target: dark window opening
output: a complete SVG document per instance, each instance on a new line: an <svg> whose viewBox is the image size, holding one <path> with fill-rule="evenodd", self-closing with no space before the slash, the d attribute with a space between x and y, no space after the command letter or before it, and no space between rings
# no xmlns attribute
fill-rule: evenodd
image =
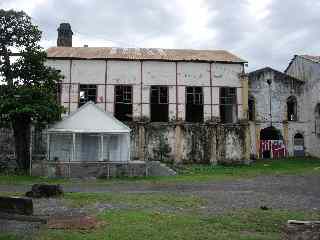
<svg viewBox="0 0 320 240"><path fill-rule="evenodd" d="M154 122L168 122L169 105L168 102L168 87L162 86L151 86L151 94L150 99L151 105L150 103L151 121Z"/></svg>
<svg viewBox="0 0 320 240"><path fill-rule="evenodd" d="M248 113L249 121L254 121L255 119L255 101L253 97L251 95L248 100Z"/></svg>
<svg viewBox="0 0 320 240"><path fill-rule="evenodd" d="M117 119L123 121L132 121L132 86L124 85L117 85L119 86L115 86L115 109L114 114Z"/></svg>
<svg viewBox="0 0 320 240"><path fill-rule="evenodd" d="M237 118L237 99L236 88L227 87L224 87L220 88L220 118L222 123L232 123L236 122Z"/></svg>
<svg viewBox="0 0 320 240"><path fill-rule="evenodd" d="M288 121L297 121L297 101L296 97L292 96L287 99L287 115Z"/></svg>
<svg viewBox="0 0 320 240"><path fill-rule="evenodd" d="M86 102L91 101L95 103L96 103L97 93L97 87L96 85L86 84L80 84L79 91L79 107L85 104Z"/></svg>
<svg viewBox="0 0 320 240"><path fill-rule="evenodd" d="M203 94L202 87L186 87L186 121L189 122L203 122Z"/></svg>

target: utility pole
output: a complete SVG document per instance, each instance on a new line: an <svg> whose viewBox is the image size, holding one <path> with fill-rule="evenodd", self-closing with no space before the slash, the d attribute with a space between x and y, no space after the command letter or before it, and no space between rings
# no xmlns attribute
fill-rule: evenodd
<svg viewBox="0 0 320 240"><path fill-rule="evenodd" d="M270 111L269 109L270 113L269 111L270 123L270 127L272 127L272 109L271 100L272 102L271 96L272 98L271 93L272 93L271 89L271 85L272 81L271 79L267 79L267 82L269 86L269 105Z"/></svg>

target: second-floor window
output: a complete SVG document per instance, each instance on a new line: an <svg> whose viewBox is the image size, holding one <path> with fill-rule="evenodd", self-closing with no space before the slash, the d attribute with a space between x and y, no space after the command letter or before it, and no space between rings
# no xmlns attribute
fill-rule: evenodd
<svg viewBox="0 0 320 240"><path fill-rule="evenodd" d="M287 115L288 121L297 121L298 117L297 116L297 100L295 96L290 96L287 100Z"/></svg>
<svg viewBox="0 0 320 240"><path fill-rule="evenodd" d="M150 99L150 105L151 121L154 122L167 122L168 120L169 107L168 94L168 87L164 86L151 86Z"/></svg>
<svg viewBox="0 0 320 240"><path fill-rule="evenodd" d="M203 94L202 87L186 87L186 121L189 122L203 122Z"/></svg>
<svg viewBox="0 0 320 240"><path fill-rule="evenodd" d="M232 87L224 87L220 88L220 114L221 122L224 123L235 123L237 120L237 99L236 88Z"/></svg>
<svg viewBox="0 0 320 240"><path fill-rule="evenodd" d="M132 119L132 86L128 85L119 85L115 86L115 109L114 114L117 119L123 121L131 121Z"/></svg>
<svg viewBox="0 0 320 240"><path fill-rule="evenodd" d="M86 102L91 101L95 103L96 103L97 93L97 85L87 84L80 84L79 89L79 107L86 103Z"/></svg>

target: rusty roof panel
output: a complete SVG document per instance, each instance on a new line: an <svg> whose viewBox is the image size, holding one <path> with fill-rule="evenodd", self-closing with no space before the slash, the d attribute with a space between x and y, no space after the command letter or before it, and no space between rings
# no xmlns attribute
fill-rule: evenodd
<svg viewBox="0 0 320 240"><path fill-rule="evenodd" d="M305 55L299 55L302 57L317 63L320 63L320 56Z"/></svg>
<svg viewBox="0 0 320 240"><path fill-rule="evenodd" d="M246 61L234 55L227 51L223 50L199 50L177 49L169 49L147 48L122 48L100 47L52 47L47 50L48 58L63 58L70 59L68 58L79 59L112 59L135 60L151 60L174 61L195 61L218 62L243 63L246 63Z"/></svg>

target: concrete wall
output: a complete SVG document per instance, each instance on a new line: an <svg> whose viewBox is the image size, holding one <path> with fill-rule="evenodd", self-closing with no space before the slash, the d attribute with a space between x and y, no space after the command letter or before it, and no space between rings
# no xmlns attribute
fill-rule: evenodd
<svg viewBox="0 0 320 240"><path fill-rule="evenodd" d="M255 121L250 122L251 145L251 155L258 157L259 149L260 130L271 125L270 112L270 93L271 96L272 125L280 130L288 150L289 157L293 155L293 141L295 134L300 133L305 137L305 151L311 155L312 151L309 139L310 131L310 122L308 118L308 92L305 91L306 87L304 82L293 79L289 76L268 68L263 71L254 72L249 74L249 95L253 97L255 101ZM295 96L297 100L297 121L288 121L287 116L287 99L291 96ZM267 79L272 80L270 92Z"/></svg>
<svg viewBox="0 0 320 240"><path fill-rule="evenodd" d="M239 124L223 125L216 123L194 124L170 123L130 123L130 128L132 129L131 138L132 153L131 154L133 160L156 161L160 161L174 163L201 163L214 164L218 163L227 164L231 164L244 163L248 161L250 156L250 142L249 127L247 123Z"/></svg>
<svg viewBox="0 0 320 240"><path fill-rule="evenodd" d="M49 59L46 64L60 70L64 76L61 100L62 104L67 108L68 112L74 112L78 106L79 84L97 84L98 88L97 104L103 109L114 113L114 85L121 84L128 84L133 86L133 116L135 119L144 118L150 118L150 85L164 85L169 87L169 120L185 120L185 86L199 86L203 87L204 101L204 121L209 120L213 117L219 117L219 88L223 86L228 87L236 87L238 100L238 118L242 119L246 117L242 107L243 101L242 84L240 75L243 71L243 64L206 63L200 62L171 62L149 61L89 60L55 60Z"/></svg>

